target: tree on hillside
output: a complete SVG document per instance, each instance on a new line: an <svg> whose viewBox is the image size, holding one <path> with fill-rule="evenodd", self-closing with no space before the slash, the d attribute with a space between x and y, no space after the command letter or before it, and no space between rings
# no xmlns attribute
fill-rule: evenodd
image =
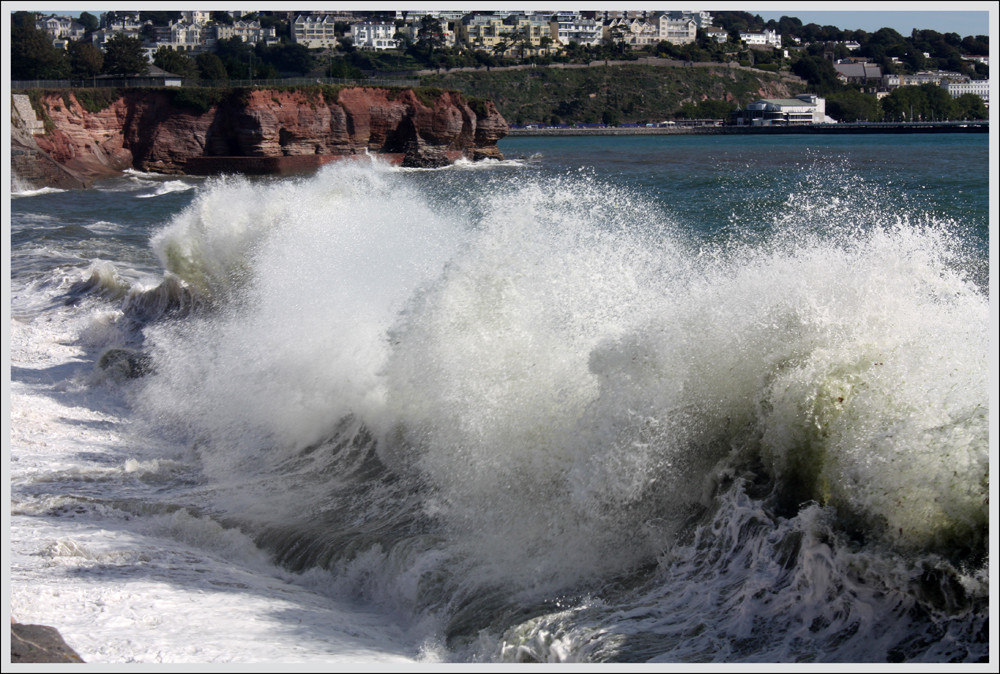
<svg viewBox="0 0 1000 674"><path fill-rule="evenodd" d="M440 48L444 45L444 32L440 20L430 15L424 15L420 21L420 26L417 32L417 43L424 45L431 51Z"/></svg>
<svg viewBox="0 0 1000 674"><path fill-rule="evenodd" d="M215 49L215 53L221 61L230 77L236 79L252 79L252 47L239 37L234 37L218 40Z"/></svg>
<svg viewBox="0 0 1000 674"><path fill-rule="evenodd" d="M831 94L826 97L826 112L832 118L840 122L851 123L862 121L876 122L881 121L882 113L878 100L874 95L866 94L854 88L848 88L843 91Z"/></svg>
<svg viewBox="0 0 1000 674"><path fill-rule="evenodd" d="M75 78L91 78L101 73L103 69L104 55L99 48L89 42L73 41L67 46L67 54L69 61L71 76Z"/></svg>
<svg viewBox="0 0 1000 674"><path fill-rule="evenodd" d="M901 121L905 122L926 121L941 121L955 119L958 109L954 99L941 87L933 84L927 84L918 86L904 86L896 88L887 96L881 100L884 117L886 121Z"/></svg>
<svg viewBox="0 0 1000 674"><path fill-rule="evenodd" d="M99 28L100 23L98 18L89 12L83 11L78 18L79 23L84 26L85 30L88 35Z"/></svg>
<svg viewBox="0 0 1000 674"><path fill-rule="evenodd" d="M208 80L228 80L229 76L225 67L222 61L216 54L209 52L202 52L195 57L195 61L198 68L201 79Z"/></svg>
<svg viewBox="0 0 1000 674"><path fill-rule="evenodd" d="M302 44L292 43L286 43L263 48L257 50L262 65L271 65L278 72L290 72L304 75L312 70L315 66L315 60L309 49Z"/></svg>
<svg viewBox="0 0 1000 674"><path fill-rule="evenodd" d="M840 83L837 77L837 72L830 61L822 57L807 55L799 58L792 66L793 73L804 79L814 88L820 92L834 91L840 88Z"/></svg>
<svg viewBox="0 0 1000 674"><path fill-rule="evenodd" d="M39 14L35 12L23 11L19 11L13 12L11 17L12 21L12 27L34 27Z"/></svg>
<svg viewBox="0 0 1000 674"><path fill-rule="evenodd" d="M151 21L154 26L167 26L172 22L180 21L182 17L182 12L178 11L140 11L140 22Z"/></svg>
<svg viewBox="0 0 1000 674"><path fill-rule="evenodd" d="M68 76L69 68L65 53L53 46L52 40L46 32L36 28L34 24L34 15L27 12L18 12L16 20L12 21L10 51L11 79L16 80L59 79Z"/></svg>
<svg viewBox="0 0 1000 674"><path fill-rule="evenodd" d="M777 26L777 30L783 37L788 36L793 36L800 37L801 31L803 25L800 19L794 17L782 16L779 21Z"/></svg>
<svg viewBox="0 0 1000 674"><path fill-rule="evenodd" d="M961 46L966 54L973 55L985 56L989 54L989 41L987 36L978 35L980 36L968 36L962 39Z"/></svg>
<svg viewBox="0 0 1000 674"><path fill-rule="evenodd" d="M199 79L199 73L197 64L193 58L181 52L172 49L166 46L160 46L154 54L153 59L153 64L158 67L170 73L176 74L188 79Z"/></svg>
<svg viewBox="0 0 1000 674"><path fill-rule="evenodd" d="M108 74L119 75L144 75L148 70L149 64L144 55L141 40L128 36L123 33L116 33L105 43L103 71Z"/></svg>
<svg viewBox="0 0 1000 674"><path fill-rule="evenodd" d="M988 119L989 116L988 111L982 98L976 94L968 93L960 96L954 99L954 115L956 119L967 120L975 120Z"/></svg>

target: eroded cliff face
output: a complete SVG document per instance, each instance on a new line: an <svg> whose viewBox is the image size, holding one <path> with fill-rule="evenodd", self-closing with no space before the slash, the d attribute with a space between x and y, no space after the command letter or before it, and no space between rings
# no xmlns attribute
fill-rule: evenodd
<svg viewBox="0 0 1000 674"><path fill-rule="evenodd" d="M45 122L45 133L32 135L23 131L34 119L17 125L17 161L12 160L14 172L37 186L60 183L50 174L64 172L60 187L76 180L82 185L128 168L165 173L202 173L220 170L264 172L281 172L285 167L309 168L341 158L369 153L388 155L391 160L410 166L440 166L461 159L503 158L496 145L507 133L507 124L491 102L477 101L471 104L456 92L359 87L341 88L318 86L292 90L260 89L230 91L202 111L187 101L190 92L146 89L127 90L97 112L88 112L72 92L51 92L39 96L36 103ZM56 164L59 170L39 170L47 161Z"/></svg>

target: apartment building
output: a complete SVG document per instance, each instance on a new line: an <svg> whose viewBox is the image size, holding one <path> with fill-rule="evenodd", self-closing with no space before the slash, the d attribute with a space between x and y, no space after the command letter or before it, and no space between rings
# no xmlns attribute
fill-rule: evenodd
<svg viewBox="0 0 1000 674"><path fill-rule="evenodd" d="M603 40L603 23L591 18L585 18L578 13L563 13L554 15L550 22L550 28L553 38L564 47L572 42L586 46L595 46L601 44Z"/></svg>
<svg viewBox="0 0 1000 674"><path fill-rule="evenodd" d="M293 42L304 45L308 48L335 48L337 44L337 37L335 33L335 26L336 22L335 15L329 14L309 14L307 15L298 15L291 23L291 37Z"/></svg>

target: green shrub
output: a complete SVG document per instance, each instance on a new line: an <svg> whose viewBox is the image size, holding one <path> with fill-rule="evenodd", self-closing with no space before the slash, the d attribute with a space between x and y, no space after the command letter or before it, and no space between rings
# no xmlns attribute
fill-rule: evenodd
<svg viewBox="0 0 1000 674"><path fill-rule="evenodd" d="M427 107L433 107L436 103L444 94L446 90L435 87L415 87L413 89L414 93L420 102Z"/></svg>
<svg viewBox="0 0 1000 674"><path fill-rule="evenodd" d="M108 108L117 100L122 97L124 92L120 89L116 88L87 88L85 89L74 89L73 94L79 103L87 112L94 113L99 112Z"/></svg>
<svg viewBox="0 0 1000 674"><path fill-rule="evenodd" d="M488 108L486 99L475 97L468 99L468 104L478 118L484 118L488 116Z"/></svg>

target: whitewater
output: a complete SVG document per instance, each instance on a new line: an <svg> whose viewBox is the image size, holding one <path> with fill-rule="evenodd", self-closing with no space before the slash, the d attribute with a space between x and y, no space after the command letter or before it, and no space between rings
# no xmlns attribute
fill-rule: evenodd
<svg viewBox="0 0 1000 674"><path fill-rule="evenodd" d="M988 663L990 658L991 396L995 388L985 192L900 198L899 169L864 164L865 150L846 145L820 155L798 149L800 162L767 181L749 179L731 147L701 173L704 147L671 156L676 174L649 160L647 146L617 147L634 172L596 169L525 141L523 157L429 171L350 161L297 178L169 177L134 172L85 191L20 190L10 198L9 581L11 614L20 622L55 625L88 663L349 664L397 668L459 663ZM892 188L854 166L893 176Z"/></svg>

